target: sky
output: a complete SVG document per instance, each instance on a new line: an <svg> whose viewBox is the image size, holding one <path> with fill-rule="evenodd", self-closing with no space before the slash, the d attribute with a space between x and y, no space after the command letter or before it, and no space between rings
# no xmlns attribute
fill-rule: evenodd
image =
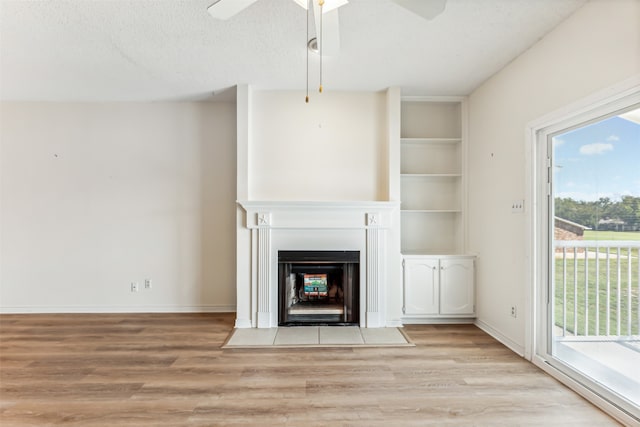
<svg viewBox="0 0 640 427"><path fill-rule="evenodd" d="M595 201L602 197L608 197L613 201L620 200L622 196L628 195L640 197L640 124L616 116L553 137L554 149L554 196L584 201Z"/></svg>

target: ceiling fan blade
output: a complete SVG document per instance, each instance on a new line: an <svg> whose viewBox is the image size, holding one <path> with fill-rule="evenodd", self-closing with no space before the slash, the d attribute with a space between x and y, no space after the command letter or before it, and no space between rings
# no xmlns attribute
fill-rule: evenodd
<svg viewBox="0 0 640 427"><path fill-rule="evenodd" d="M258 0L216 0L212 5L208 7L208 11L214 18L222 20L227 20L257 1Z"/></svg>
<svg viewBox="0 0 640 427"><path fill-rule="evenodd" d="M406 9L422 17L427 20L430 20L441 14L445 8L447 0L392 0L393 2Z"/></svg>

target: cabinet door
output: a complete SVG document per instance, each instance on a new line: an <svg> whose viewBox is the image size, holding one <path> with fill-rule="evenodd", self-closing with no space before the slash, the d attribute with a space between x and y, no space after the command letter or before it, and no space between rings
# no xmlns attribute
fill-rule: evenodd
<svg viewBox="0 0 640 427"><path fill-rule="evenodd" d="M438 314L439 308L439 264L437 259L426 259L406 259L404 263L404 314L411 315Z"/></svg>
<svg viewBox="0 0 640 427"><path fill-rule="evenodd" d="M441 259L440 264L440 313L445 315L474 314L474 268L473 259Z"/></svg>

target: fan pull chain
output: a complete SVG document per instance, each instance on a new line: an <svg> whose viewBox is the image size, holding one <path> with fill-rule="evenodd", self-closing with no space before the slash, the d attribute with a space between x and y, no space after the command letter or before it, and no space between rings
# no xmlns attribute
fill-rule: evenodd
<svg viewBox="0 0 640 427"><path fill-rule="evenodd" d="M322 22L323 18L323 8L325 1L326 0L319 0L318 3L320 7L320 45L319 47L320 63L319 77L320 77L319 93L322 93L323 89L322 80L322 61L323 53L322 55L323 45L323 34L322 36L323 26Z"/></svg>
<svg viewBox="0 0 640 427"><path fill-rule="evenodd" d="M305 103L309 103L309 50L307 44L309 40L309 10L312 5L311 2L313 0L308 0L307 4L306 23L306 36L305 47L307 47L306 52L306 92Z"/></svg>

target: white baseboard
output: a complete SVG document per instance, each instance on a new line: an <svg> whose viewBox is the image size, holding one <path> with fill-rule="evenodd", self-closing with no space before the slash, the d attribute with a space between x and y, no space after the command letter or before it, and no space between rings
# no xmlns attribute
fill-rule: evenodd
<svg viewBox="0 0 640 427"><path fill-rule="evenodd" d="M155 306L22 306L0 307L0 314L30 314L81 313L94 314L103 313L227 313L236 311L235 305L195 305L189 306L157 305Z"/></svg>
<svg viewBox="0 0 640 427"><path fill-rule="evenodd" d="M475 319L475 325L517 354L522 357L524 357L524 347L521 345L516 343L504 335L495 328L479 319Z"/></svg>
<svg viewBox="0 0 640 427"><path fill-rule="evenodd" d="M402 319L402 324L406 325L413 324L473 324L475 319L471 318L430 318L420 317L404 316Z"/></svg>

